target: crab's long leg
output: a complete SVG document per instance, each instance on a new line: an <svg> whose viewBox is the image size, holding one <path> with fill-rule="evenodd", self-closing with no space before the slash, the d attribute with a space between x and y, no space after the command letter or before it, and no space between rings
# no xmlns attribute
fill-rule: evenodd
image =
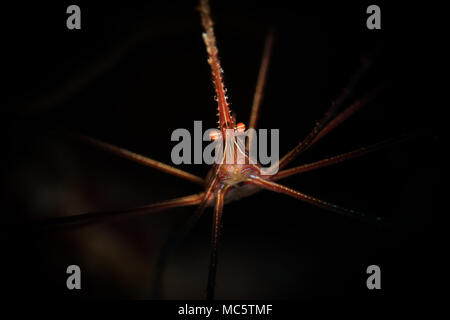
<svg viewBox="0 0 450 320"><path fill-rule="evenodd" d="M383 88L379 87L369 93L361 99L357 100L349 107L343 111L327 124L317 135L311 142L308 147L312 146L314 144L323 137L334 129L352 115L366 105L375 99Z"/></svg>
<svg viewBox="0 0 450 320"><path fill-rule="evenodd" d="M154 297L160 298L162 294L162 276L167 259L172 247L185 237L195 225L201 216L212 197L215 196L214 220L216 218L217 206L223 207L223 198L228 188L221 188L216 191L218 179L217 171L220 167L220 163L215 169L214 174L211 179L205 192L201 196L198 202L198 206L194 214L188 218L188 219L181 229L177 230L171 234L163 246L157 261L155 271L155 276L153 280L153 287ZM213 224L213 247L212 245L213 251L217 251L217 246L218 236L214 236L216 229ZM209 296L210 283L208 279L208 287L207 291ZM210 265L210 276L212 271L215 277L215 270L212 270Z"/></svg>
<svg viewBox="0 0 450 320"><path fill-rule="evenodd" d="M202 24L205 31L203 34L203 38L206 46L208 57L208 62L211 68L213 82L215 89L218 106L219 125L222 132L223 137L225 137L225 130L228 128L232 128L234 124L230 114L229 106L226 95L226 90L223 83L222 74L223 72L218 55L218 50L216 44L216 39L214 34L213 23L211 16L209 2L208 0L201 0L199 8L201 15Z"/></svg>
<svg viewBox="0 0 450 320"><path fill-rule="evenodd" d="M200 177L179 169L163 163L122 148L100 141L96 139L79 134L72 133L71 135L94 146L98 147L106 151L113 153L122 157L139 163L144 165L187 180L203 186L205 181Z"/></svg>
<svg viewBox="0 0 450 320"><path fill-rule="evenodd" d="M169 255L172 249L185 238L194 227L203 213L208 203L214 195L213 190L216 189L218 177L216 173L218 168L215 168L215 171L205 191L198 202L198 206L193 215L190 216L180 229L178 228L171 233L163 245L156 261L155 270L152 287L153 287L153 294L154 298L159 299L162 297L163 285L162 283L165 266Z"/></svg>
<svg viewBox="0 0 450 320"><path fill-rule="evenodd" d="M214 190L216 187L219 180L218 174L217 174L222 164L216 164L214 168L214 173L210 180L209 179L208 185L198 206L195 213L192 217L191 220L193 220L192 224L193 223L201 216L209 201L213 195Z"/></svg>
<svg viewBox="0 0 450 320"><path fill-rule="evenodd" d="M311 171L317 169L335 164L343 161L351 159L368 154L368 153L375 152L406 140L407 136L402 136L394 138L390 138L372 145L364 147L345 153L311 163L306 164L293 168L284 170L279 172L275 175L270 177L271 180L275 181L294 175L305 172Z"/></svg>
<svg viewBox="0 0 450 320"><path fill-rule="evenodd" d="M212 227L211 250L209 270L208 278L207 291L207 300L214 300L215 285L216 273L217 269L218 257L217 258L218 250L218 243L220 234L221 224L221 220L223 209L224 201L224 197L229 187L225 187L218 190L216 196L213 219Z"/></svg>
<svg viewBox="0 0 450 320"><path fill-rule="evenodd" d="M311 146L315 142L316 142L319 135L327 126L334 117L340 106L346 101L353 91L362 76L367 70L371 64L371 60L364 62L356 74L352 78L349 84L344 89L339 97L332 105L319 122L315 126L305 139L301 141L298 145L284 156L276 165L281 169L291 162L299 155ZM360 108L368 103L370 99L361 99L341 113L340 121L336 122L324 132L327 133ZM323 132L321 136L322 138L325 134ZM369 96L374 97L371 93ZM358 104L358 107L354 106Z"/></svg>
<svg viewBox="0 0 450 320"><path fill-rule="evenodd" d="M357 111L365 106L375 98L379 91L375 90L370 93L363 98L355 102L349 107L343 111L332 120L327 123L320 131L316 132L312 131L309 136L301 142L293 149L284 156L282 158L278 163L280 169L286 166L301 154L323 137L334 129L340 124L347 119Z"/></svg>
<svg viewBox="0 0 450 320"><path fill-rule="evenodd" d="M40 230L44 229L45 230L55 228L64 228L79 227L87 225L131 218L165 210L170 208L190 206L199 204L203 197L203 193L201 193L173 199L145 206L127 210L90 213L61 217L39 220L31 222L29 226L34 229Z"/></svg>
<svg viewBox="0 0 450 320"><path fill-rule="evenodd" d="M273 191L278 193L282 193L306 202L327 210L348 216L359 219L368 221L373 222L381 221L381 217L376 217L376 218L369 216L364 213L360 212L340 206L318 199L295 190L290 188L268 180L262 178L258 176L251 176L249 180L250 183L260 186L265 189Z"/></svg>
<svg viewBox="0 0 450 320"><path fill-rule="evenodd" d="M249 124L249 128L255 129L258 121L260 107L262 102L264 89L266 83L269 64L271 52L273 47L273 42L274 36L273 31L270 31L266 39L264 50L259 71L256 87L254 94L252 107L250 117Z"/></svg>

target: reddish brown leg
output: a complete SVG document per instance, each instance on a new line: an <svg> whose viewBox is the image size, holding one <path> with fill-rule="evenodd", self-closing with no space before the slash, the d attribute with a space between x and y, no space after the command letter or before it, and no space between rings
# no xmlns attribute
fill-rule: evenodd
<svg viewBox="0 0 450 320"><path fill-rule="evenodd" d="M146 206L121 211L99 212L68 216L35 221L31 223L31 227L48 229L55 228L68 228L85 226L86 225L121 220L144 215L165 210L171 208L196 205L200 203L203 197L203 193L200 193L164 201Z"/></svg>
<svg viewBox="0 0 450 320"><path fill-rule="evenodd" d="M269 64L271 52L273 47L273 40L274 38L273 31L270 31L266 39L265 45L258 76L255 90L253 100L249 123L249 129L255 129L257 126L257 122L258 120L263 97L264 89L266 83ZM246 149L247 151L252 142L253 137L251 134L250 137L246 142Z"/></svg>
<svg viewBox="0 0 450 320"><path fill-rule="evenodd" d="M256 128L259 115L259 112L262 101L264 89L266 83L269 63L270 59L271 52L273 47L273 40L274 38L273 31L270 31L266 39L265 45L258 76L256 88L254 94L253 101L249 123L249 128L255 129Z"/></svg>
<svg viewBox="0 0 450 320"><path fill-rule="evenodd" d="M194 214L190 216L184 225L170 234L167 240L164 244L157 259L154 278L153 281L153 291L154 297L158 299L162 297L162 282L164 269L167 262L167 259L173 247L177 245L192 229L200 218L209 202L214 195L214 190L217 184L217 175L214 174L205 192L201 196L200 200L198 202L198 206ZM217 167L215 167L215 174L217 171Z"/></svg>
<svg viewBox="0 0 450 320"><path fill-rule="evenodd" d="M279 184L272 181L269 181L257 176L252 176L249 180L249 182L260 186L265 189L273 191L279 193L283 193L290 196L301 200L319 207L324 209L348 216L365 220L370 221L380 221L382 218L372 218L364 213L358 212L354 210L345 208L310 196L295 190Z"/></svg>
<svg viewBox="0 0 450 320"><path fill-rule="evenodd" d="M280 170L292 161L299 155L311 146L314 142L318 141L317 137L326 127L334 117L337 111L340 107L350 96L362 76L371 64L370 62L364 62L358 72L354 75L349 84L343 91L339 98L335 101L326 113L304 140L299 143L296 147L289 152L276 164ZM335 127L368 102L368 98L363 105L361 102L358 108L352 106L343 112L341 113L346 116L341 116L341 121L335 123L324 132L328 133L332 130L329 130ZM322 134L323 137L326 134Z"/></svg>
<svg viewBox="0 0 450 320"><path fill-rule="evenodd" d="M327 124L318 134L312 141L309 146L310 147L323 137L330 132L340 124L343 122L357 111L368 104L370 102L378 95L382 88L378 88L374 90L361 99L358 100L349 107L342 112Z"/></svg>
<svg viewBox="0 0 450 320"><path fill-rule="evenodd" d="M218 242L220 234L221 222L221 218L223 210L223 203L224 197L227 191L227 187L219 189L216 195L212 227L211 252L208 278L207 291L207 300L214 300L215 285L216 273L217 269L218 257L217 258L218 250Z"/></svg>
<svg viewBox="0 0 450 320"><path fill-rule="evenodd" d="M199 205L196 210L195 214L191 217L192 222L188 223L191 224L195 224L196 220L203 214L204 210L208 204L209 199L210 200L217 185L218 177L217 173L222 165L223 164L218 164L213 166L213 175L210 180L207 187L205 193L204 191L202 199L199 204Z"/></svg>
<svg viewBox="0 0 450 320"><path fill-rule="evenodd" d="M275 175L269 178L274 181L294 175L301 173L310 171L324 167L361 156L373 152L383 149L397 143L404 141L408 137L404 136L400 136L402 137L393 138L365 147L360 148L346 153L335 156L311 163L302 165L294 168L284 170L279 172Z"/></svg>
<svg viewBox="0 0 450 320"><path fill-rule="evenodd" d="M75 137L90 144L112 153L113 153L122 157L139 163L178 177L182 178L189 181L199 184L203 186L205 181L200 177L163 163L149 158L141 155L113 145L100 141L93 138L78 134L71 134Z"/></svg>

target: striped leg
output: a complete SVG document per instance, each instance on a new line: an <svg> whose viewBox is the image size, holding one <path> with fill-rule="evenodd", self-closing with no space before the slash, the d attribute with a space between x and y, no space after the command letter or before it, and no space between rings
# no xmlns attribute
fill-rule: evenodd
<svg viewBox="0 0 450 320"><path fill-rule="evenodd" d="M275 181L294 175L305 172L311 171L317 169L335 164L343 161L355 158L365 155L372 152L378 151L404 141L409 137L406 136L402 136L394 138L388 139L375 144L345 153L311 163L302 165L294 168L284 170L279 172L276 175L268 177L272 180Z"/></svg>
<svg viewBox="0 0 450 320"><path fill-rule="evenodd" d="M291 162L319 139L318 137L322 131L323 132L320 137L322 137L360 108L368 103L370 99L364 99L352 105L344 111L338 116L341 120L328 127L327 126L332 121L341 105L348 99L362 76L367 70L371 64L370 61L362 64L362 65L358 71L353 77L347 87L345 87L342 93L336 101L332 105L322 118L315 126L305 139L301 141L298 145L284 156L276 165L281 169ZM355 104L359 106L355 108ZM372 98L372 95L368 96Z"/></svg>
<svg viewBox="0 0 450 320"><path fill-rule="evenodd" d="M119 147L103 142L93 138L78 134L70 134L73 136L81 140L106 151L110 152L122 157L139 163L144 165L187 180L203 186L205 181L200 177L163 163L141 155Z"/></svg>
<svg viewBox="0 0 450 320"><path fill-rule="evenodd" d="M171 208L196 205L200 203L203 197L203 193L201 193L173 199L145 206L127 210L90 213L61 217L39 220L31 222L29 226L33 229L42 230L79 227L87 225L127 219L134 217L146 215L152 213L162 211Z"/></svg>
<svg viewBox="0 0 450 320"><path fill-rule="evenodd" d="M266 39L265 45L258 76L257 83L254 94L253 101L249 123L249 128L256 129L259 113L259 112L262 101L264 89L266 83L269 63L270 59L271 52L273 47L273 42L274 36L273 31L270 31Z"/></svg>
<svg viewBox="0 0 450 320"><path fill-rule="evenodd" d="M267 180L257 176L252 176L249 180L249 182L260 186L265 189L273 191L278 193L282 193L319 207L327 210L348 216L371 222L377 222L382 220L379 217L375 218L369 216L364 213L360 212L340 206L318 199L295 190L285 186L279 184L272 181Z"/></svg>
<svg viewBox="0 0 450 320"><path fill-rule="evenodd" d="M232 128L234 124L231 115L230 116L229 104L227 100L226 91L223 81L223 70L221 66L218 54L218 49L216 44L216 40L214 32L213 23L211 16L210 8L208 0L200 0L199 10L201 14L202 25L205 31L202 35L206 46L208 57L208 62L210 66L215 89L218 107L219 125L223 136L225 137L225 129Z"/></svg>
<svg viewBox="0 0 450 320"><path fill-rule="evenodd" d="M218 250L218 242L220 234L221 224L221 220L223 209L224 201L224 197L227 191L227 186L217 192L214 210L212 229L211 250L209 270L208 278L207 291L207 300L213 300L214 298L216 273L217 269L218 257L217 258Z"/></svg>
<svg viewBox="0 0 450 320"><path fill-rule="evenodd" d="M282 158L279 162L279 168L282 169L319 140L334 129L357 111L366 105L373 100L377 94L378 90L372 92L363 98L358 100L326 124L319 129L318 126L302 141L293 149L284 156Z"/></svg>

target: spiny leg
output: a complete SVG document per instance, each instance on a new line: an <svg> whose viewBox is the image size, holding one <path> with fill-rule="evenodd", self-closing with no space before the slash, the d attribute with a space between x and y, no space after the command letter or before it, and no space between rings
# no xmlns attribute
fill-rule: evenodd
<svg viewBox="0 0 450 320"><path fill-rule="evenodd" d="M218 257L218 243L220 234L222 213L223 211L224 197L229 187L220 188L217 192L213 218L212 228L211 249L209 271L208 275L207 292L207 300L213 300L214 298L216 273L217 269Z"/></svg>
<svg viewBox="0 0 450 320"><path fill-rule="evenodd" d="M274 36L273 31L270 31L267 36L265 44L264 50L258 75L256 88L254 94L252 107L250 117L249 124L249 128L254 129L256 128L259 115L259 112L263 97L264 89L266 83L269 64L271 52L272 52Z"/></svg>
<svg viewBox="0 0 450 320"><path fill-rule="evenodd" d="M204 179L195 175L163 163L141 155L119 147L106 143L90 137L79 134L72 133L71 135L83 141L87 142L92 145L109 152L113 153L122 157L139 163L144 165L187 180L203 186L204 184Z"/></svg>
<svg viewBox="0 0 450 320"><path fill-rule="evenodd" d="M71 228L84 226L90 224L94 224L131 218L165 210L171 208L196 205L200 203L203 197L203 193L201 193L173 199L145 206L127 210L103 212L89 213L64 217L60 217L34 221L29 224L31 228L39 230L46 230L56 228Z"/></svg>
<svg viewBox="0 0 450 320"><path fill-rule="evenodd" d="M213 22L211 18L210 6L208 0L201 0L199 8L201 15L202 24L205 31L202 35L206 46L208 57L208 62L210 66L217 99L218 107L219 125L222 132L222 136L225 137L225 130L228 128L232 128L234 125L231 115L230 116L229 104L227 100L226 91L222 78L222 74L223 72L218 55L218 49L216 45L216 39L214 33Z"/></svg>
<svg viewBox="0 0 450 320"><path fill-rule="evenodd" d="M381 221L381 217L374 218L363 213L327 202L313 197L300 192L285 186L279 184L272 181L267 180L257 176L251 176L249 180L250 183L260 186L265 189L273 191L278 193L282 193L306 202L327 210L348 216L355 218L372 222L376 222Z"/></svg>
<svg viewBox="0 0 450 320"><path fill-rule="evenodd" d="M372 152L378 151L404 141L409 137L404 135L394 138L390 138L372 145L364 147L345 153L311 163L298 166L294 168L284 170L279 172L275 175L269 177L269 179L275 181L294 175L305 172L311 171L317 169L335 164L343 161L355 158L365 155Z"/></svg>
<svg viewBox="0 0 450 320"><path fill-rule="evenodd" d="M315 126L305 139L301 141L298 145L284 156L276 165L280 170L292 161L299 155L311 146L315 142L317 141L316 138L320 133L334 117L340 107L350 96L363 74L365 74L371 64L371 60L362 63L360 68L352 78L349 84L345 87L343 91L336 101L331 106L319 122ZM346 111L351 110L354 112L365 104L361 104L359 108L350 107L340 114L346 114L345 120L353 113ZM366 104L369 101L365 101Z"/></svg>

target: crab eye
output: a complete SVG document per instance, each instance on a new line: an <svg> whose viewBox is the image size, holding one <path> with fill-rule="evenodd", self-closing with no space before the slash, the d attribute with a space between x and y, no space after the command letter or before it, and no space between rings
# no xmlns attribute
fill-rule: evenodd
<svg viewBox="0 0 450 320"><path fill-rule="evenodd" d="M218 139L219 137L220 139L220 132L217 130L210 132L210 135L209 133L211 140L213 140L214 141Z"/></svg>
<svg viewBox="0 0 450 320"><path fill-rule="evenodd" d="M241 122L242 123L238 123L236 126L236 130L240 132L244 132L246 127L245 128L245 124Z"/></svg>

